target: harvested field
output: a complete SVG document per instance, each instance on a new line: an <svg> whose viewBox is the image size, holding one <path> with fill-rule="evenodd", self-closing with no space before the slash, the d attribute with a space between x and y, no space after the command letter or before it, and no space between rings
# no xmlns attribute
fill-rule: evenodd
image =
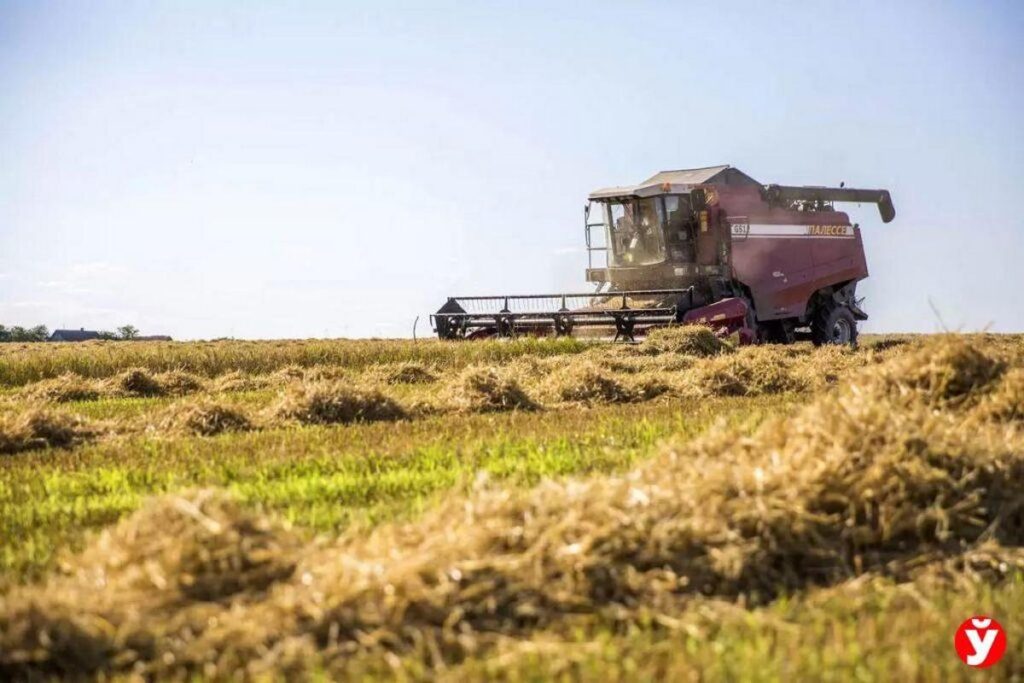
<svg viewBox="0 0 1024 683"><path fill-rule="evenodd" d="M890 678L939 681L965 676L950 644L954 626L975 613L991 613L1013 634L1024 631L1024 339L995 335L863 340L859 350L797 346L736 349L692 330L670 330L636 346L545 347L485 363L475 344L435 344L421 356L380 341L377 361L359 344L358 362L315 364L222 368L215 374L141 366L134 355L102 381L117 391L61 401L61 413L50 412L60 386L87 382L87 376L45 378L8 393L0 409L0 552L0 676L19 679L73 674L187 678L310 677L695 679ZM1024 675L1024 657L1012 645L993 675L1007 680Z"/></svg>
<svg viewBox="0 0 1024 683"><path fill-rule="evenodd" d="M140 342L126 345L115 342L51 343L42 348L37 344L6 344L0 347L0 386L18 386L68 373L93 378L106 378L133 367L142 367L154 373L179 370L205 377L213 377L234 371L250 375L266 375L288 366L304 367L335 366L359 369L375 364L415 361L449 367L462 367L476 363L501 363L525 356L553 356L578 353L586 349L585 343L569 338L548 340L524 339L508 343L488 342L463 346L455 351L447 344L435 340L378 342L374 340L249 342L245 341L178 342Z"/></svg>

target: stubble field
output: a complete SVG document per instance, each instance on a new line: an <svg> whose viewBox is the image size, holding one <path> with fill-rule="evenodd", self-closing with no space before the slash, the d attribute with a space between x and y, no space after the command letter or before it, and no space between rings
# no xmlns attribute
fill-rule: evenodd
<svg viewBox="0 0 1024 683"><path fill-rule="evenodd" d="M999 335L869 338L856 350L802 346L733 349L702 329L664 330L639 345L609 345L568 339L462 343L395 341L25 344L0 346L0 677L21 679L75 674L108 678L359 677L550 679L958 679L971 673L952 652L954 628L972 614L989 613L1006 627L1011 646L990 676L1009 680L1024 675L1019 636L1024 626L1024 337Z"/></svg>

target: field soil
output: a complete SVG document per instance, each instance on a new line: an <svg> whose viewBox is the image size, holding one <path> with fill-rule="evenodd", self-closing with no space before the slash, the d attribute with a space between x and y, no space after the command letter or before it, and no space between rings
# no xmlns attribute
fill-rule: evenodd
<svg viewBox="0 0 1024 683"><path fill-rule="evenodd" d="M1010 645L987 679L1020 681L1024 672L1024 337L1011 335L865 336L857 349L803 345L737 348L700 328L659 330L639 345L565 339L470 342L381 341L11 344L0 346L0 678L357 679L650 680L969 680L977 673L962 663L953 649L954 630L968 617L985 613L1001 622Z"/></svg>

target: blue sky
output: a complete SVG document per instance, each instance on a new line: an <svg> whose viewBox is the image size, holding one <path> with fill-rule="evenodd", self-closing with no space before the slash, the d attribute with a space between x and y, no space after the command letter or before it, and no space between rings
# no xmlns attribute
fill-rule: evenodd
<svg viewBox="0 0 1024 683"><path fill-rule="evenodd" d="M777 3L513 3L0 2L0 323L105 329L131 322L145 331L185 338L239 337L406 336L451 294L584 291L581 210L586 194L595 187L636 182L658 170L729 163L765 182L885 187L893 192L898 219L884 226L871 206L850 211L863 228L871 277L859 287L871 316L866 331L1024 330L1024 192L1024 2Z"/></svg>

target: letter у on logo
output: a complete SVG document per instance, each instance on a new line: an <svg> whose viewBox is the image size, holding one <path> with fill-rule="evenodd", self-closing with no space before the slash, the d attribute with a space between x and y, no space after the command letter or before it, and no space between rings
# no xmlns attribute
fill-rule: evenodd
<svg viewBox="0 0 1024 683"><path fill-rule="evenodd" d="M978 668L987 668L998 662L1002 658L1007 645L1005 632L1000 624L994 619L984 616L974 616L962 623L957 630L954 637L954 646L959 657L967 665Z"/></svg>

